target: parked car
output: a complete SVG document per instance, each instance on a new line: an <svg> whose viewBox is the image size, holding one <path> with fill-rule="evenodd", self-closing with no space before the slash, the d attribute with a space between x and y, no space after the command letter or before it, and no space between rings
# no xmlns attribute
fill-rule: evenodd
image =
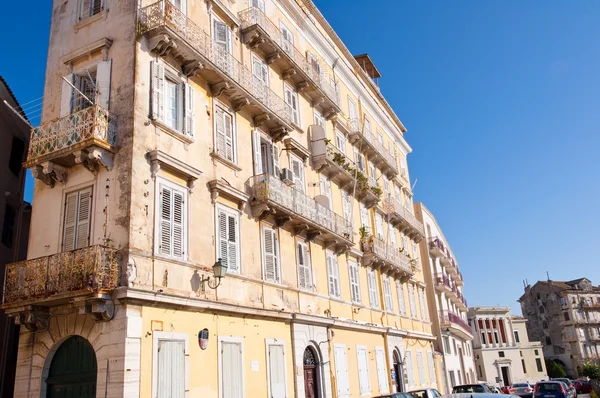
<svg viewBox="0 0 600 398"><path fill-rule="evenodd" d="M453 387L452 394L469 393L493 393L487 385L483 383L479 383L481 384L472 384L458 385Z"/></svg>
<svg viewBox="0 0 600 398"><path fill-rule="evenodd" d="M433 388L429 388L427 389L414 390L407 392L414 398L438 398L442 396L442 394L437 390Z"/></svg>
<svg viewBox="0 0 600 398"><path fill-rule="evenodd" d="M514 383L510 386L509 390L510 394L518 395L522 398L528 398L532 397L533 391L533 390L532 386L528 383Z"/></svg>
<svg viewBox="0 0 600 398"><path fill-rule="evenodd" d="M454 393L442 396L442 398L494 398L498 398L498 394L487 392L479 393L475 393L475 394L471 392L469 393ZM503 398L519 398L518 396L514 395L507 395L509 396Z"/></svg>
<svg viewBox="0 0 600 398"><path fill-rule="evenodd" d="M591 393L592 389L591 383L589 381L585 380L576 380L574 384L575 384L576 393L579 394L587 394Z"/></svg>
<svg viewBox="0 0 600 398"><path fill-rule="evenodd" d="M403 392L395 392L397 393L392 393L387 395L383 395L375 397L373 398L413 398L413 396L411 394Z"/></svg>
<svg viewBox="0 0 600 398"><path fill-rule="evenodd" d="M575 387L571 382L571 380L567 378L553 378L555 379L551 379L551 381L557 381L562 383L566 386L568 394L570 398L574 398L578 395L577 394Z"/></svg>
<svg viewBox="0 0 600 398"><path fill-rule="evenodd" d="M503 386L500 388L502 393L506 394L510 394L509 388L511 387L508 386Z"/></svg>
<svg viewBox="0 0 600 398"><path fill-rule="evenodd" d="M533 395L534 398L570 398L570 394L567 386L564 382L558 381L546 381L542 382L539 382L535 384Z"/></svg>
<svg viewBox="0 0 600 398"><path fill-rule="evenodd" d="M490 389L490 390L492 393L499 394L503 393L501 389L495 386L489 385L486 386Z"/></svg>

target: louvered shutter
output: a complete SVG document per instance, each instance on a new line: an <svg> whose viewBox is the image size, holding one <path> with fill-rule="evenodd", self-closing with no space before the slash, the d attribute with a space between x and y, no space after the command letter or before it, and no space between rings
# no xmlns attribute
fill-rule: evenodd
<svg viewBox="0 0 600 398"><path fill-rule="evenodd" d="M399 306L401 315L402 314L406 314L406 307L405 303L404 290L402 285L398 280L397 283L397 291Z"/></svg>
<svg viewBox="0 0 600 398"><path fill-rule="evenodd" d="M156 398L183 398L185 394L185 342L180 340L159 340L158 344L157 379L157 389Z"/></svg>
<svg viewBox="0 0 600 398"><path fill-rule="evenodd" d="M396 249L397 249L397 241L396 232L392 225L390 224L388 224L388 231L390 239L390 242L393 248Z"/></svg>
<svg viewBox="0 0 600 398"><path fill-rule="evenodd" d="M262 166L263 165L262 161L261 150L261 138L260 134L257 130L253 130L252 135L252 140L254 159L254 174L257 175L263 174L265 171Z"/></svg>
<svg viewBox="0 0 600 398"><path fill-rule="evenodd" d="M160 228L159 235L160 233L159 253L166 255L171 255L172 239L171 231L172 229L172 192L169 188L162 186L160 190Z"/></svg>
<svg viewBox="0 0 600 398"><path fill-rule="evenodd" d="M417 360L419 379L420 385L425 385L425 372L424 368L423 355L421 351L417 351L416 356L417 356Z"/></svg>
<svg viewBox="0 0 600 398"><path fill-rule="evenodd" d="M294 184L296 189L304 193L304 171L302 162L297 158L292 156L290 159L293 173L294 177Z"/></svg>
<svg viewBox="0 0 600 398"><path fill-rule="evenodd" d="M384 240L383 217L382 219L382 216L378 213L377 213L375 219L376 217L376 229L377 235L380 240Z"/></svg>
<svg viewBox="0 0 600 398"><path fill-rule="evenodd" d="M326 197L327 197L328 201L328 209L332 209L333 204L332 203L332 198L331 191L330 182L327 178L327 177L322 174L319 174L320 182L320 193Z"/></svg>
<svg viewBox="0 0 600 398"><path fill-rule="evenodd" d="M239 240L238 227L237 223L238 223L237 217L230 214L227 215L228 233L228 259L227 263L229 270L235 272L239 272L239 260L238 262L239 255L238 244Z"/></svg>
<svg viewBox="0 0 600 398"><path fill-rule="evenodd" d="M190 137L194 138L194 91L189 84L185 84L184 89L184 100L185 104L184 109L185 114L184 117L184 133Z"/></svg>
<svg viewBox="0 0 600 398"><path fill-rule="evenodd" d="M358 270L358 264L353 261L349 261L349 268L350 278L351 290L352 298L353 302L360 303L360 290Z"/></svg>
<svg viewBox="0 0 600 398"><path fill-rule="evenodd" d="M152 61L151 67L152 73L151 90L152 110L152 119L164 120L165 86L164 70L164 66L160 63L156 61Z"/></svg>
<svg viewBox="0 0 600 398"><path fill-rule="evenodd" d="M73 87L67 82L73 83L75 74L71 74L64 77L68 81L62 80L61 103L60 113L60 117L68 116L71 112L71 104L73 97Z"/></svg>
<svg viewBox="0 0 600 398"><path fill-rule="evenodd" d="M89 17L91 12L91 6L92 0L82 0L80 4L79 17L80 20Z"/></svg>
<svg viewBox="0 0 600 398"><path fill-rule="evenodd" d="M77 220L78 192L74 192L67 195L65 201L65 220L64 224L63 247L63 251L69 251L75 249L75 243Z"/></svg>
<svg viewBox="0 0 600 398"><path fill-rule="evenodd" d="M370 270L368 272L368 284L370 303L371 307L379 307L376 280L374 271Z"/></svg>
<svg viewBox="0 0 600 398"><path fill-rule="evenodd" d="M185 254L184 237L184 198L182 192L174 190L173 191L173 251L172 255L176 257L181 257Z"/></svg>
<svg viewBox="0 0 600 398"><path fill-rule="evenodd" d="M358 113L356 105L349 97L348 99L349 111L349 115L350 119L355 119L358 117Z"/></svg>
<svg viewBox="0 0 600 398"><path fill-rule="evenodd" d="M77 231L75 247L77 249L89 246L91 211L91 206L92 192L90 188L78 192L79 196L78 200L77 219Z"/></svg>
<svg viewBox="0 0 600 398"><path fill-rule="evenodd" d="M429 373L429 385L433 385L436 383L436 379L435 375L434 366L433 356L431 351L427 351L427 357Z"/></svg>
<svg viewBox="0 0 600 398"><path fill-rule="evenodd" d="M243 377L242 348L240 343L221 342L221 373L222 371L221 381L222 398L242 398L244 394Z"/></svg>
<svg viewBox="0 0 600 398"><path fill-rule="evenodd" d="M269 345L269 365L270 387L271 398L286 398L285 368L284 347L281 345Z"/></svg>
<svg viewBox="0 0 600 398"><path fill-rule="evenodd" d="M223 116L224 131L225 137L225 158L233 163L234 160L234 153L233 130L233 121L232 116L228 113L224 113Z"/></svg>
<svg viewBox="0 0 600 398"><path fill-rule="evenodd" d="M111 78L111 74L112 60L108 60L99 62L97 66L96 81L96 86L98 93L97 104L105 109L109 109L110 100ZM93 100L93 98L89 98Z"/></svg>
<svg viewBox="0 0 600 398"><path fill-rule="evenodd" d="M361 395L370 394L371 390L370 387L370 383L368 371L368 366L367 353L365 348L357 348L358 371L359 379L359 383Z"/></svg>
<svg viewBox="0 0 600 398"><path fill-rule="evenodd" d="M307 286L305 271L304 272L305 264L304 254L303 250L302 245L303 244L297 243L296 248L297 254L297 258L299 274L299 287L304 288L308 287Z"/></svg>
<svg viewBox="0 0 600 398"><path fill-rule="evenodd" d="M349 385L347 358L346 349L344 345L336 345L334 348L335 365L336 371L337 383L338 395L337 393L338 398L349 397L350 390Z"/></svg>
<svg viewBox="0 0 600 398"><path fill-rule="evenodd" d="M383 347L376 347L375 351L376 357L376 364L378 376L379 389L381 393L387 393L389 390L387 374L387 368L385 362L385 356L384 352Z"/></svg>
<svg viewBox="0 0 600 398"><path fill-rule="evenodd" d="M405 366L408 378L409 386L413 386L415 385L414 372L412 361L412 356L410 351L406 351L405 356Z"/></svg>
<svg viewBox="0 0 600 398"><path fill-rule="evenodd" d="M408 288L409 301L410 305L411 315L412 317L416 317L417 316L415 299L414 292L414 287L411 285L409 285Z"/></svg>
<svg viewBox="0 0 600 398"><path fill-rule="evenodd" d="M273 168L273 172L275 177L280 178L281 172L280 168L280 164L279 151L277 146L273 143L272 142L271 148L272 154Z"/></svg>
<svg viewBox="0 0 600 398"><path fill-rule="evenodd" d="M276 232L269 228L264 227L263 230L264 259L265 276L265 280L272 282L279 283L280 279L278 264L278 258L276 236Z"/></svg>
<svg viewBox="0 0 600 398"><path fill-rule="evenodd" d="M336 288L335 283L335 277L333 273L333 260L331 256L327 255L326 259L329 282L329 289L330 295L336 296L335 295Z"/></svg>
<svg viewBox="0 0 600 398"><path fill-rule="evenodd" d="M215 122L216 138L215 136L216 142L216 150L217 154L226 158L226 143L225 128L224 124L225 122L224 115L224 111L219 107L215 107Z"/></svg>
<svg viewBox="0 0 600 398"><path fill-rule="evenodd" d="M351 219L351 204L350 197L348 193L344 191L342 191L342 197L343 213L344 219L348 220L349 222Z"/></svg>

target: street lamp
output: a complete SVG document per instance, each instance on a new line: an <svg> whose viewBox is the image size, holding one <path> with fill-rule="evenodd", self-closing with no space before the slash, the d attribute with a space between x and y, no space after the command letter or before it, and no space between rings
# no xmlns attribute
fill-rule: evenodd
<svg viewBox="0 0 600 398"><path fill-rule="evenodd" d="M214 263L213 267L213 272L216 282L211 284L211 277L202 277L201 282L201 288L202 292L205 292L205 282L209 288L214 289L218 288L220 286L221 280L226 274L227 270L227 265L224 265L221 261L221 257Z"/></svg>

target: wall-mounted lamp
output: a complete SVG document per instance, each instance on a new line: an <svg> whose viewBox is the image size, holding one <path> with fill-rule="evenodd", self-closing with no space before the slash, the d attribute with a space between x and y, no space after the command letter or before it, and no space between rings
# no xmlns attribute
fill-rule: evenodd
<svg viewBox="0 0 600 398"><path fill-rule="evenodd" d="M201 289L203 293L205 290L205 282L209 288L214 289L218 288L220 286L221 280L226 274L227 270L227 266L222 263L220 258L213 264L213 272L216 282L211 285L211 277L203 277L201 280Z"/></svg>

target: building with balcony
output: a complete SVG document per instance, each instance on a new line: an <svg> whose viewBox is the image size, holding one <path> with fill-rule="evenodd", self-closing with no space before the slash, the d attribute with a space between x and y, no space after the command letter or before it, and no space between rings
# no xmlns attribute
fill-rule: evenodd
<svg viewBox="0 0 600 398"><path fill-rule="evenodd" d="M568 376L578 377L578 367L582 364L588 362L600 362L600 287L593 285L588 278L580 278L570 281L539 281L532 285L526 285L524 294L519 299L524 317L528 320L527 327L529 335L532 339L542 341L545 358L559 361L563 364Z"/></svg>
<svg viewBox="0 0 600 398"><path fill-rule="evenodd" d="M432 317L432 329L437 338L435 346L437 352L441 353L444 364L444 383L439 392L450 393L454 385L473 383L478 380L475 371L472 346L473 336L467 318L467 303L463 293L464 282L453 253L441 229L431 211L427 209L423 203L415 203L415 218L424 226L426 238L421 241L419 245L426 285L427 303L429 307L429 313L438 315Z"/></svg>
<svg viewBox="0 0 600 398"><path fill-rule="evenodd" d="M473 349L478 379L499 387L504 386L509 386L514 383L523 383L527 382L533 385L539 381L548 380L541 342L529 340L526 326L527 320L522 317L511 315L509 307L473 307L468 309L468 317L474 338L473 343Z"/></svg>
<svg viewBox="0 0 600 398"><path fill-rule="evenodd" d="M4 283L6 264L25 259L27 254L27 241L29 230L29 221L31 213L31 205L24 200L25 177L26 171L22 166L27 154L27 150L29 139L29 127L26 121L20 118L14 111L21 112L21 107L6 81L0 75L0 193L0 225L1 229L0 242L0 280ZM19 329L7 315L0 312L0 398L7 398L13 396L15 374L17 355Z"/></svg>
<svg viewBox="0 0 600 398"><path fill-rule="evenodd" d="M346 397L438 386L439 361L433 349L432 316L425 302L425 282L417 244L426 236L414 213L406 158L411 149L404 137L406 130L373 81L376 69L368 56L353 57L311 0L192 1L54 1L42 122L30 131L31 144L25 164L36 178L32 230L27 260L8 265L3 310L22 326L15 396L53 396L70 387L80 396L135 397Z"/></svg>

